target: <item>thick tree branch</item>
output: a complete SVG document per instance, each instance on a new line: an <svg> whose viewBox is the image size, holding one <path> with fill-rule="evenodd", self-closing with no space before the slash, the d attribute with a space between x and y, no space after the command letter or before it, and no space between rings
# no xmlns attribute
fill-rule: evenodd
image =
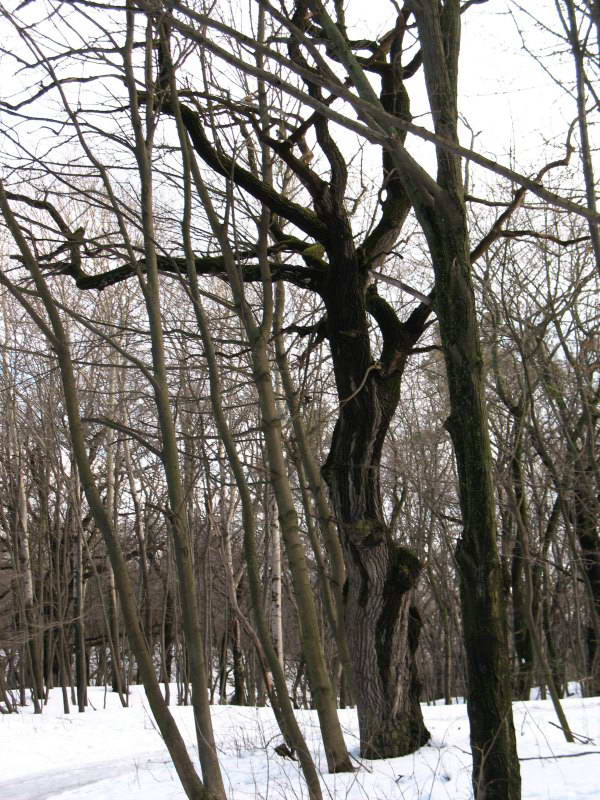
<svg viewBox="0 0 600 800"><path fill-rule="evenodd" d="M376 322L382 335L383 341L383 347L379 361L381 365L383 375L388 376L397 372L401 373L410 352L424 331L427 321L433 310L430 302L422 303L414 310L406 323L402 322L390 304L378 294L375 286L371 285L367 292L367 310Z"/></svg>
<svg viewBox="0 0 600 800"><path fill-rule="evenodd" d="M216 150L206 136L199 114L188 107L180 103L181 115L196 152L205 162L218 173L231 180L269 208L273 212L288 220L314 239L323 243L327 242L327 228L311 211L289 200L258 179L249 171L243 168L228 156ZM164 112L174 116L174 111L168 100L162 107Z"/></svg>
<svg viewBox="0 0 600 800"><path fill-rule="evenodd" d="M232 65L255 77L259 77L278 89L283 89L292 96L367 140L384 146L392 152L397 151L398 143L396 132L400 131L407 132L443 148L452 154L466 158L484 168L530 190L534 194L554 206L596 222L600 222L600 214L550 191L534 180L476 152L410 122L396 118L384 111L376 97L358 97L337 81L331 81L313 73L308 76L317 83L351 104L362 118L369 120L368 124L356 121L316 100L307 93L268 70L259 69L253 64L244 61L218 45L198 29L178 19L173 19L173 27L192 40L199 42L208 50ZM204 28L215 27L221 31L230 34L255 50L259 50L267 56L298 73L298 68L288 59L247 37L205 15L199 14L177 2L176 7ZM145 0L136 0L141 7L151 12L150 3ZM369 84L369 93L374 93Z"/></svg>
<svg viewBox="0 0 600 800"><path fill-rule="evenodd" d="M75 269L73 264L69 263L61 266L61 272L71 276L79 289L86 290L95 289L100 291L135 276L140 272L145 273L147 268L145 260L140 258L134 265L124 264L110 270L96 274L89 274L80 269ZM301 288L317 291L322 278L322 272L318 269L290 264L283 264L273 261L271 265L272 280L285 280ZM199 275L212 276L227 280L223 257L218 256L196 257L196 270ZM161 273L175 275L187 279L185 258L157 255L157 266ZM262 279L259 265L244 265L241 270L244 282L260 282Z"/></svg>

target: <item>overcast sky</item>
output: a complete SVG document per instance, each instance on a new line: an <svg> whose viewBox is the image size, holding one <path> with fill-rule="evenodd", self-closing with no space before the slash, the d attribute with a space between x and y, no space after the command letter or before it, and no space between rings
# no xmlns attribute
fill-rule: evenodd
<svg viewBox="0 0 600 800"><path fill-rule="evenodd" d="M518 167L527 171L540 165L550 153L550 144L563 147L566 128L575 115L575 105L523 48L518 26L522 28L528 45L537 55L544 56L549 67L564 79L573 81L573 71L569 56L562 55L562 68L556 52L559 40L540 28L510 0L489 0L485 4L471 6L462 16L462 41L460 71L460 108L475 132L481 132L476 141L476 148L487 155L495 156L505 164L513 157ZM384 34L394 16L390 0L350 0L348 18L358 17L357 31L361 29L372 35ZM531 9L548 27L557 29L556 11L552 0L522 0L522 5ZM419 114L419 100L413 103L413 113ZM468 135L463 135L463 144L469 145Z"/></svg>

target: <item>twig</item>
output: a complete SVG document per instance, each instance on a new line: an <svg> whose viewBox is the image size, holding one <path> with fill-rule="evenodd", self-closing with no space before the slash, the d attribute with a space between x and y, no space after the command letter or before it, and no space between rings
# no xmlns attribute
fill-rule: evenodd
<svg viewBox="0 0 600 800"><path fill-rule="evenodd" d="M577 757L589 755L600 755L600 750L598 751L588 751L569 754L564 754L543 756L521 757L520 756L519 761L541 760L552 759L556 759Z"/></svg>
<svg viewBox="0 0 600 800"><path fill-rule="evenodd" d="M594 743L592 739L583 735L577 734L571 731L572 736L578 739L581 744L587 744ZM549 721L549 724L557 728L563 732L563 728L562 726L551 721Z"/></svg>

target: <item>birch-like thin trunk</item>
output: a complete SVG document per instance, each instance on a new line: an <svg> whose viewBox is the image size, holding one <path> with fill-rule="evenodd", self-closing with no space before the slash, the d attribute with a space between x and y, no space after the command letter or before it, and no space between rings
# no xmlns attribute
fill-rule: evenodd
<svg viewBox="0 0 600 800"><path fill-rule="evenodd" d="M281 549L281 539L279 521L277 515L277 508L275 497L269 491L267 501L267 510L269 525L270 569L270 623L273 642L280 664L284 669L284 652L282 606L282 572Z"/></svg>
<svg viewBox="0 0 600 800"><path fill-rule="evenodd" d="M16 486L14 525L15 554L19 579L16 585L16 590L19 597L26 637L26 645L25 650L29 666L33 705L36 714L41 713L44 694L42 660L40 641L40 623L34 593L34 585L31 561L27 493L20 452L20 444L16 426L14 405L8 408L9 446L13 456Z"/></svg>
<svg viewBox="0 0 600 800"><path fill-rule="evenodd" d="M246 681L246 671L244 666L241 639L241 613L238 600L242 575L237 578L234 571L230 531L236 506L232 501L228 513L224 513L225 493L221 493L221 518L220 523L224 571L232 612L230 621L234 685L233 704L246 705L247 700ZM211 530L215 526L211 499L207 491L206 496L206 506L209 528ZM260 658L265 662L264 650ZM249 623L245 619L244 621L249 628ZM224 471L221 467L221 477ZM252 630L253 634L256 638L256 633Z"/></svg>

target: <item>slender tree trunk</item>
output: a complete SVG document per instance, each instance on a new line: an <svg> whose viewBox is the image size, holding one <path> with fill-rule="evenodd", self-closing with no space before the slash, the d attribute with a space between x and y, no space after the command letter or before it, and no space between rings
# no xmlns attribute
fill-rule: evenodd
<svg viewBox="0 0 600 800"><path fill-rule="evenodd" d="M323 597L326 611L331 623L342 668L342 681L350 691L353 684L351 663L344 623L344 611L343 588L346 578L346 573L343 554L333 512L326 496L327 489L321 477L317 460L304 424L301 410L289 367L284 340L281 330L283 326L285 301L284 283L280 281L276 283L275 298L274 331L276 358L290 418L292 423L298 456L298 471L301 484L304 485L303 477L305 476L315 505L319 527L329 560L329 569L320 568L323 585ZM321 565L322 559L319 547L313 547L316 559Z"/></svg>
<svg viewBox="0 0 600 800"><path fill-rule="evenodd" d="M517 697L523 700L529 700L533 676L533 651L524 609L525 599L523 588L523 555L519 537L517 537L514 544L512 553L511 576L513 619L513 635L515 651L517 662L515 678L515 692Z"/></svg>
<svg viewBox="0 0 600 800"><path fill-rule="evenodd" d="M26 638L23 650L29 666L30 685L35 713L42 713L42 705L44 696L43 665L41 642L41 627L35 594L31 558L31 550L26 480L23 468L23 462L15 415L16 411L13 399L9 398L6 408L8 423L9 452L11 460L11 466L14 471L14 511L12 515L14 563L18 577L14 584L13 589L17 598L20 615ZM3 367L7 369L6 362L3 358Z"/></svg>
<svg viewBox="0 0 600 800"><path fill-rule="evenodd" d="M83 570L83 528L80 521L80 512L79 508L80 498L77 485L73 500L75 507L72 518L75 525L73 533L73 569L75 622L74 623L75 647L75 668L78 709L80 713L84 712L87 704L87 684L85 632L84 614L85 610L85 600ZM72 464L73 481L78 484L77 474Z"/></svg>
<svg viewBox="0 0 600 800"><path fill-rule="evenodd" d="M269 522L270 572L270 619L273 644L282 667L284 668L283 624L282 615L282 578L281 545L279 521L277 517L277 508L274 496L269 491L267 499L267 511Z"/></svg>
<svg viewBox="0 0 600 800"><path fill-rule="evenodd" d="M241 633L241 626L238 619L234 617L231 623L231 640L233 667L234 693L231 703L237 705L246 705L247 694L246 687L246 672L243 655Z"/></svg>
<svg viewBox="0 0 600 800"><path fill-rule="evenodd" d="M42 654L40 644L40 624L34 591L29 534L27 500L24 479L18 462L17 471L17 542L19 558L20 585L23 598L23 613L27 634L27 647L31 678L31 684L35 713L41 713L44 694Z"/></svg>
<svg viewBox="0 0 600 800"><path fill-rule="evenodd" d="M292 493L284 460L280 421L275 402L267 347L271 332L272 311L271 278L266 256L266 239L269 215L263 211L260 235L261 269L264 273L263 287L264 295L264 319L260 327L254 320L245 300L244 291L228 242L215 216L198 171L194 169L194 179L209 216L213 229L218 236L224 252L227 271L235 300L250 343L253 369L258 395L263 434L269 463L270 478L277 504L279 519L295 593L299 605L302 642L311 676L311 688L319 716L329 770L333 772L353 771L337 716L336 705L327 671L319 633L316 611ZM181 122L180 137L185 136ZM233 459L233 452L228 450L229 459ZM188 262L194 263L188 252Z"/></svg>
<svg viewBox="0 0 600 800"><path fill-rule="evenodd" d="M508 657L508 637L501 568L497 544L495 502L479 334L472 281L468 233L460 160L441 147L437 148L438 177L434 184L400 147L393 150L394 161L405 177L405 183L428 243L434 269L436 308L445 360L451 413L446 424L452 439L458 471L463 530L456 552L460 581L468 680L468 708L473 759L473 789L478 800L517 800L520 796L520 776L512 714L510 665ZM450 141L457 142L457 88L460 35L460 5L458 0L447 0L442 9L435 0L410 0L409 8L414 12L418 28L427 90L436 133Z"/></svg>
<svg viewBox="0 0 600 800"><path fill-rule="evenodd" d="M153 607L149 584L149 575L146 542L146 528L142 505L136 483L136 475L133 468L128 440L123 440L124 461L135 518L135 529L139 550L140 606L144 623L144 629L149 643L153 642L153 633L152 629L153 619L152 611ZM128 414L124 413L125 423L129 425Z"/></svg>
<svg viewBox="0 0 600 800"><path fill-rule="evenodd" d="M567 13L568 23L563 17L563 23L570 45L575 67L576 85L577 118L580 138L580 156L586 191L586 200L588 209L595 212L597 208L596 199L597 195L596 182L593 166L593 148L589 133L590 125L588 118L586 85L589 79L585 69L585 45L580 39L579 28L577 17L577 4L572 0L563 0ZM597 222L589 219L588 225L596 269L600 276L600 227ZM598 34L598 43L600 46L600 20L598 4L597 0L593 0L595 20ZM588 2L588 10L592 12L592 5Z"/></svg>
<svg viewBox="0 0 600 800"><path fill-rule="evenodd" d="M337 715L335 699L327 669L319 632L318 619L304 551L300 537L298 521L284 460L280 421L275 403L265 337L251 332L253 367L259 395L260 410L273 489L277 504L279 519L298 607L302 645L306 661L312 695L319 717L330 772L351 771L352 767L346 748Z"/></svg>
<svg viewBox="0 0 600 800"><path fill-rule="evenodd" d="M320 784L314 763L293 713L289 699L285 678L269 635L268 623L263 612L255 539L256 534L254 512L246 477L223 409L221 380L209 325L202 306L190 237L191 191L192 178L209 215L213 230L218 233L222 232L196 164L190 150L177 103L174 104L185 169L185 202L183 230L187 272L189 280L196 318L205 350L209 374L210 398L215 419L240 495L242 510L244 537L244 548L250 592L259 637L265 652L268 665L272 673L277 700L274 710L283 734L289 746L296 751L307 784L310 800L322 800ZM223 235L222 243L227 254L227 240ZM167 42L165 48L170 68L170 56ZM174 74L171 75L171 85L174 90Z"/></svg>
<svg viewBox="0 0 600 800"><path fill-rule="evenodd" d="M447 236L444 230L430 237L436 269L436 295L444 298L438 309L442 342L446 359L451 409L447 425L454 446L459 476L459 493L463 518L463 531L456 553L459 570L468 679L468 706L473 764L473 786L477 800L517 800L520 796L520 782L511 704L511 679L501 566L497 549L494 493L478 335L466 238L466 224L459 222L454 236ZM437 210L441 214L455 209Z"/></svg>
<svg viewBox="0 0 600 800"><path fill-rule="evenodd" d="M513 489L512 498L517 529L517 535L520 547L524 580L524 593L522 605L523 615L532 649L545 682L549 690L554 708L567 742L573 742L574 740L561 704L557 688L554 682L553 676L544 652L535 617L534 602L535 591L534 576L530 543L530 532L529 517L525 493L523 485L522 458L520 443L522 431L517 429L516 440L511 464Z"/></svg>
<svg viewBox="0 0 600 800"><path fill-rule="evenodd" d="M167 521L172 540L181 602L182 622L187 654L190 660L190 674L197 743L202 772L208 791L219 798L225 798L225 792L216 749L207 692L208 679L197 600L196 578L193 561L193 546L186 513L186 498L182 481L176 428L172 412L164 344L160 285L157 261L152 172L153 136L156 123L155 109L149 104L146 108L146 116L143 121L140 111L131 49L124 52L126 81L128 87L135 143L135 153L141 186L141 216L145 257L147 264L147 279L140 282L144 297L150 333L152 362L151 380L160 434L160 454L166 482L169 508ZM128 10L128 44L132 46L135 26L133 11ZM151 35L163 35L161 31L153 30ZM149 90L153 90L148 72ZM153 23L148 19L149 31Z"/></svg>

